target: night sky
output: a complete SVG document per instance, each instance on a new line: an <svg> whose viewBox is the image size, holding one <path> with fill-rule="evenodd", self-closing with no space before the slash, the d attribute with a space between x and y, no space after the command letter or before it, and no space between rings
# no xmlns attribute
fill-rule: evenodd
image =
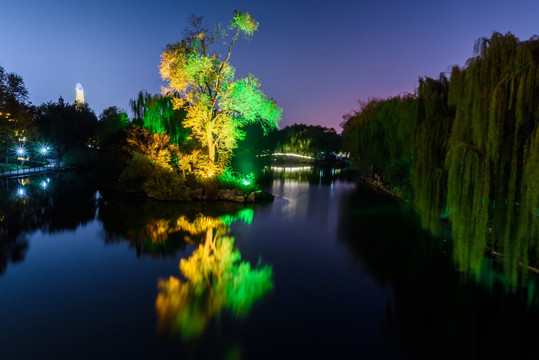
<svg viewBox="0 0 539 360"><path fill-rule="evenodd" d="M358 107L358 100L366 100L372 97L386 97L414 91L420 76L436 77L456 65L462 66L473 53L474 41L481 37L490 37L493 31L512 33L524 41L539 33L539 4L537 0L428 1L400 0L349 1L296 1L286 0L256 1L174 0L166 1L106 0L71 1L51 0L0 0L0 66L22 76L29 91L31 102L36 105L62 97L69 102L74 102L76 82L83 83L86 101L98 116L109 105L129 111L129 101L141 90L158 93L162 84L158 69L161 52L166 45L180 40L190 14L203 15L208 28L219 22L228 25L234 9L247 10L261 24L251 41L239 41L233 50L231 62L237 69L237 75L254 74L261 82L263 91L284 109L280 128L293 123L318 124L336 128L339 132L342 115Z"/></svg>

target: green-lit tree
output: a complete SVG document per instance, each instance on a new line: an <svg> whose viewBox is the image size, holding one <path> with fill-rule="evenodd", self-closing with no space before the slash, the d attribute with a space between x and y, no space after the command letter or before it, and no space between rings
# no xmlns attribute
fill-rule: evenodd
<svg viewBox="0 0 539 360"><path fill-rule="evenodd" d="M448 105L447 100L449 89L449 83L447 77L441 73L439 80L435 80L427 77L419 79L418 98L418 111L416 132L414 138L414 159L412 164L413 176L413 188L414 206L420 217L422 226L438 236L441 231L441 224L440 217L446 207L447 181L447 170L445 166L445 161L448 141L451 133L451 127L455 116L453 108Z"/></svg>
<svg viewBox="0 0 539 360"><path fill-rule="evenodd" d="M186 114L186 110L182 108L174 109L171 96L164 96L159 94L153 95L141 90L136 99L131 100L131 106L133 111L135 124L141 124L143 128L149 130L152 134L159 133L166 133L170 138L172 143L181 145L187 141L188 131L183 125Z"/></svg>
<svg viewBox="0 0 539 360"><path fill-rule="evenodd" d="M484 245L488 244L498 251L503 252L506 260L504 264L515 282L520 275L525 276L528 263L538 256L539 224L537 213L539 202L538 170L539 136L539 91L539 37L533 37L527 41L521 41L511 34L494 33L491 38L483 38L476 43L475 56L468 61L466 69L453 68L450 80L448 102L457 109L448 146L447 162L448 172L448 206L453 209L452 221L454 241L467 251L456 258L461 267L467 267L477 273L480 268Z"/></svg>
<svg viewBox="0 0 539 360"><path fill-rule="evenodd" d="M215 31L211 32L203 28L199 17L191 17L191 29L186 30L184 39L180 42L168 45L165 52L161 56L160 72L163 79L169 82L165 92L173 95L173 104L175 109L184 108L187 113L184 126L191 130L191 136L196 139L201 147L206 149L207 163L208 163L206 176L212 176L221 172L228 163L231 154L238 140L244 138L244 133L241 129L245 124L259 122L265 130L275 128L282 112L273 100L265 96L260 89L260 82L252 75L237 80L234 75L235 68L230 64L231 50L237 39L242 36L251 37L258 28L258 24L249 13L235 11L229 28L233 33L229 41L226 55L223 60L218 54L210 52L210 46L216 38L228 35L217 25Z"/></svg>

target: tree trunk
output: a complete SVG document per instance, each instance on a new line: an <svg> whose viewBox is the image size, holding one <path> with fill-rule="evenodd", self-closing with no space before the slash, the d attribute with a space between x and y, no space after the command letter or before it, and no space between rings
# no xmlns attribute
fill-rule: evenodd
<svg viewBox="0 0 539 360"><path fill-rule="evenodd" d="M212 166L215 162L215 149L213 137L209 133L208 140L208 150L209 161Z"/></svg>

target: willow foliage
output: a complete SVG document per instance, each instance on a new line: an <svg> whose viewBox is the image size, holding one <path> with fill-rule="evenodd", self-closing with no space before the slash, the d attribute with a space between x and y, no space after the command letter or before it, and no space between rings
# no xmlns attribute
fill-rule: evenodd
<svg viewBox="0 0 539 360"><path fill-rule="evenodd" d="M153 134L160 133L164 133L169 136L172 143L181 145L186 142L189 131L182 125L186 115L185 109L174 109L172 97L159 95L159 94L154 95L141 91L136 99L131 101L131 105L134 115L135 120L142 122L142 126Z"/></svg>
<svg viewBox="0 0 539 360"><path fill-rule="evenodd" d="M403 97L394 97L386 100L372 99L366 103L361 103L361 109L345 116L343 135L343 148L350 153L356 164L362 171L372 174L384 174L387 168L396 162L404 161L412 155L413 147L413 134L415 127L417 108L417 102L414 96L405 96Z"/></svg>
<svg viewBox="0 0 539 360"><path fill-rule="evenodd" d="M511 34L502 35L495 32L490 39L480 39L476 44L476 56L469 60L466 69L454 68L451 78L449 103L457 108L447 161L449 174L448 185L448 206L453 208L453 227L464 231L454 231L455 242L474 242L477 249L488 240L487 222L490 218L492 232L488 243L495 249L504 253L506 267L515 282L528 265L530 253L534 258L537 247L537 190L537 153L539 148L533 137L537 130L537 110L539 103L539 85L538 76L539 42L536 37L522 43ZM477 263L483 254L477 253L471 264ZM466 196L460 196L464 188L467 192ZM471 153L476 161L470 161Z"/></svg>
<svg viewBox="0 0 539 360"><path fill-rule="evenodd" d="M444 212L450 213L454 242L454 259L461 270L478 274L486 246L504 254L504 264L513 284L518 284L526 272L528 264L538 265L539 235L539 37L522 42L510 33L505 35L494 33L491 38L482 38L475 43L474 55L463 68L453 67L449 83L444 75L437 80L421 78L417 94L413 97L373 100L363 105L360 110L345 116L343 135L344 146L356 160L360 169L387 177L390 163L401 161L409 154L413 155L412 165L413 204L425 228L436 234L440 231L439 215Z"/></svg>
<svg viewBox="0 0 539 360"><path fill-rule="evenodd" d="M413 188L414 206L420 217L423 227L437 236L440 232L440 215L444 212L446 205L447 172L444 166L448 142L455 113L449 108L447 100L449 89L448 79L443 75L437 80L429 78L420 79L418 91L418 103L417 125L414 139Z"/></svg>

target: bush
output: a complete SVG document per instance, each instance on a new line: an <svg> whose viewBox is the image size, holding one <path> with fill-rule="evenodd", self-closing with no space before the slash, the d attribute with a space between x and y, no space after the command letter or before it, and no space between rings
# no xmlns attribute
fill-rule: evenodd
<svg viewBox="0 0 539 360"><path fill-rule="evenodd" d="M170 170L161 168L155 168L153 172L148 177L147 181L144 183L143 188L144 192L150 197L160 200L182 200L187 201L191 199L188 194L188 190L180 174Z"/></svg>
<svg viewBox="0 0 539 360"><path fill-rule="evenodd" d="M247 194L252 192L258 190L257 186L255 182L255 176L252 172L246 175L241 174L235 171L230 168L226 168L223 173L223 174L217 177L217 181L220 188L227 189L237 189Z"/></svg>
<svg viewBox="0 0 539 360"><path fill-rule="evenodd" d="M152 173L152 167L149 161L145 156L138 154L134 154L132 158L127 163L120 176L118 185L121 190L130 191L134 191L139 192L143 191L143 185L148 178L148 174Z"/></svg>

